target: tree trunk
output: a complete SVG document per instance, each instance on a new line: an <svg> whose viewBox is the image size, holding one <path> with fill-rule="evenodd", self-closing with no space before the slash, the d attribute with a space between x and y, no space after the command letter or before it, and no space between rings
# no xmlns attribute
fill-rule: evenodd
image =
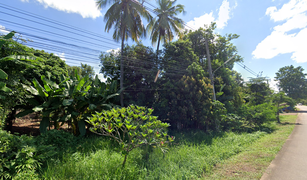
<svg viewBox="0 0 307 180"><path fill-rule="evenodd" d="M120 102L122 107L124 106L123 95L123 89L124 73L124 60L123 53L124 47L125 33L125 29L124 27L122 37L121 52L120 70L120 89L122 90L120 94Z"/></svg>
<svg viewBox="0 0 307 180"><path fill-rule="evenodd" d="M158 55L160 42L161 34L159 32L158 42L157 49L156 54L157 52L157 58L158 60Z"/></svg>
<svg viewBox="0 0 307 180"><path fill-rule="evenodd" d="M125 167L125 165L127 158L128 154L126 154L123 162L122 166Z"/></svg>
<svg viewBox="0 0 307 180"><path fill-rule="evenodd" d="M6 125L5 129L8 131L12 131L12 128L13 120L15 120L16 113L17 111L15 107L12 111L11 109L11 111L8 115L5 121L5 127Z"/></svg>
<svg viewBox="0 0 307 180"><path fill-rule="evenodd" d="M277 122L280 123L279 112L279 101L277 107L278 107L277 110Z"/></svg>

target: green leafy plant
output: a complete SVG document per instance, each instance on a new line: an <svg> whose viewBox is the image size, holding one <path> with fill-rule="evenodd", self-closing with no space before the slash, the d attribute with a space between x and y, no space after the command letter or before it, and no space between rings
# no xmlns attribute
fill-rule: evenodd
<svg viewBox="0 0 307 180"><path fill-rule="evenodd" d="M58 123L63 123L67 122L71 124L74 134L83 136L86 132L85 121L90 115L96 111L99 111L103 109L109 109L112 107L112 103L110 103L110 99L118 95L116 92L116 82L106 84L100 81L96 75L96 79L90 79L88 76L81 78L76 72L75 77L69 78L62 76L62 81L58 84L50 80L50 77L41 76L42 86L35 78L33 81L33 86L28 86L24 85L24 88L31 93L34 97L29 100L32 106L32 107L18 114L19 118L20 117L32 112L41 112L43 116L40 126L41 133L45 133L49 125L52 121L54 126L56 129L61 125Z"/></svg>
<svg viewBox="0 0 307 180"><path fill-rule="evenodd" d="M123 165L124 167L128 155L130 151L143 145L158 146L164 151L166 144L173 141L174 137L168 136L167 132L167 128L169 124L161 122L156 116L152 116L153 109L149 109L142 107L131 105L126 108L115 108L111 110L98 113L95 114L87 121L93 126L90 130L95 133L101 135L110 137L114 139L119 144L123 154L125 155Z"/></svg>
<svg viewBox="0 0 307 180"><path fill-rule="evenodd" d="M260 126L266 122L274 121L276 119L276 115L277 109L272 103L264 103L262 104L261 104L253 106L246 106L246 105L242 107L244 112L243 111L242 117L244 117L248 123L248 125L253 126L259 127Z"/></svg>
<svg viewBox="0 0 307 180"><path fill-rule="evenodd" d="M37 145L32 137L24 136L26 135L20 136L13 135L5 131L0 131L0 179L4 178L5 179L10 179L18 173L28 171L28 172L32 171L36 171L37 169L41 167L42 162L49 157L53 155L54 148L50 146L42 145Z"/></svg>
<svg viewBox="0 0 307 180"><path fill-rule="evenodd" d="M224 104L217 100L212 103L210 118L211 117L214 121L216 130L219 130L219 127L221 122L220 122L222 118L224 118L227 112L227 109L226 109Z"/></svg>
<svg viewBox="0 0 307 180"><path fill-rule="evenodd" d="M41 136L36 137L36 140L35 140L37 144L46 145L50 145L55 148L55 151L60 152L58 151L62 151L74 146L77 142L77 137L76 137L72 134L68 132L62 131L64 130L58 130L54 129L49 131L46 132L46 133L39 135Z"/></svg>
<svg viewBox="0 0 307 180"><path fill-rule="evenodd" d="M286 93L282 92L278 92L280 93L273 94L271 97L272 102L276 105L277 110L276 115L277 122L280 123L279 112L288 105L293 108L294 107L296 103L295 100L290 97L284 94Z"/></svg>

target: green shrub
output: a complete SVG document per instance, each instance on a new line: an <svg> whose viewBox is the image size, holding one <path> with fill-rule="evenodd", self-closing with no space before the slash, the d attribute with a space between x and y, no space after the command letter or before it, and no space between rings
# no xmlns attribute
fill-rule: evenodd
<svg viewBox="0 0 307 180"><path fill-rule="evenodd" d="M19 172L11 179L14 180L38 180L40 179L38 173L37 173L33 170L24 170Z"/></svg>
<svg viewBox="0 0 307 180"><path fill-rule="evenodd" d="M0 130L3 130L5 127L5 118L7 114L7 112L4 108L0 107Z"/></svg>
<svg viewBox="0 0 307 180"><path fill-rule="evenodd" d="M122 152L125 156L123 163L123 167L126 161L127 155L134 149L143 145L153 145L163 147L169 142L173 141L173 137L169 137L167 134L167 128L170 124L163 123L154 116L151 115L154 110L137 106L131 105L126 108L115 108L111 110L98 113L89 118L88 123L92 125L91 131L97 134L110 137L119 143Z"/></svg>
<svg viewBox="0 0 307 180"><path fill-rule="evenodd" d="M214 121L216 130L219 130L219 127L221 123L221 118L222 120L225 116L227 112L227 109L226 109L224 104L217 100L212 103L212 107L210 115L210 119L211 117Z"/></svg>
<svg viewBox="0 0 307 180"><path fill-rule="evenodd" d="M58 151L64 150L75 145L77 140L77 138L72 134L68 132L66 132L62 130L58 130L52 129L54 130L50 130L45 133L40 135L41 136L36 137L36 142L37 144L46 145L50 145L55 148Z"/></svg>
<svg viewBox="0 0 307 180"><path fill-rule="evenodd" d="M241 130L241 128L244 123L244 119L240 116L236 114L231 113L226 115L221 119L221 127L222 131L228 131L228 130L232 131Z"/></svg>
<svg viewBox="0 0 307 180"><path fill-rule="evenodd" d="M35 171L41 166L42 162L52 154L51 152L54 150L52 147L43 145L36 145L33 137L29 137L24 135L20 136L13 135L5 131L0 130L0 178L9 179L13 178L17 173Z"/></svg>
<svg viewBox="0 0 307 180"><path fill-rule="evenodd" d="M258 127L265 123L266 122L274 121L276 119L276 115L277 109L273 104L269 103L264 103L262 104L261 104L253 106L243 106L243 117L245 117L248 124L254 126Z"/></svg>

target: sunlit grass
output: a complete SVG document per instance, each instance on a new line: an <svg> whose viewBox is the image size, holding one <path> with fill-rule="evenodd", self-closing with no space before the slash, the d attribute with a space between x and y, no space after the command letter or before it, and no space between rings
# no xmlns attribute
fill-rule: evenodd
<svg viewBox="0 0 307 180"><path fill-rule="evenodd" d="M276 130L270 134L267 135L254 142L251 146L247 147L243 152L236 155L227 160L223 163L219 163L213 170L204 174L204 179L235 179L233 180L242 179L260 179L263 174L272 161L280 150L294 128L297 116L295 115L289 115L285 116L281 116L281 124L276 124Z"/></svg>
<svg viewBox="0 0 307 180"><path fill-rule="evenodd" d="M143 149L135 149L129 154L126 166L122 169L123 156L118 152L113 144L109 139L96 137L87 140L87 142L79 145L77 151L73 153L64 153L62 158L49 161L48 166L41 173L42 178L49 179L139 179L194 179L201 178L204 172L209 172L215 164L219 163L243 151L258 139L268 134L264 132L245 133L241 134L230 133L226 133L214 135L208 135L199 131L198 132L180 133L173 133L177 138L173 145L170 146L167 153L163 154L160 149L154 149L148 158L143 158Z"/></svg>

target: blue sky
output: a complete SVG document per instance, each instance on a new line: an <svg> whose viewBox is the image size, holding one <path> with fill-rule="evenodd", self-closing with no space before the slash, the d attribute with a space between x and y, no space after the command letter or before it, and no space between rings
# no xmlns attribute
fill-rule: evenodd
<svg viewBox="0 0 307 180"><path fill-rule="evenodd" d="M305 56L307 35L307 0L260 0L256 1L248 0L217 0L213 1L205 0L178 0L176 4L184 4L186 13L187 14L179 16L191 27L195 29L201 27L205 24L209 24L213 21L217 22L217 28L216 32L222 35L233 33L240 35L239 39L232 41L238 47L238 54L244 58L244 64L256 73L263 72L262 75L272 79L271 83L272 87L275 83L273 79L279 68L290 65L301 66L307 71L307 56ZM36 35L42 37L84 47L102 51L119 48L121 43L112 42L112 32L108 33L104 32L104 25L103 16L107 8L100 11L95 7L95 0L1 0L0 9L0 31L5 32L4 29L13 30ZM99 34L103 36L98 39L86 34L80 32L74 34L60 30L61 26L52 25L53 27L42 25L26 20L27 19L43 22L43 21L3 8L3 5L32 13ZM90 63L86 61L86 57L77 57L64 52L58 55L67 59L67 63L71 65L77 65L81 62L94 66L97 73L99 69L99 62L97 58L92 58ZM242 74L245 80L254 76L236 64L235 69ZM149 39L143 39L142 42L146 45L151 46ZM97 52L91 51L89 56L93 57ZM61 37L64 36L77 38L78 40ZM151 4L156 5L155 0L149 0ZM48 33L39 31L39 28L50 32ZM21 17L13 17L11 14L16 15ZM35 42L36 39L28 37ZM128 41L128 45L134 42ZM39 44L40 48L44 45ZM56 33L56 35L50 33Z"/></svg>

